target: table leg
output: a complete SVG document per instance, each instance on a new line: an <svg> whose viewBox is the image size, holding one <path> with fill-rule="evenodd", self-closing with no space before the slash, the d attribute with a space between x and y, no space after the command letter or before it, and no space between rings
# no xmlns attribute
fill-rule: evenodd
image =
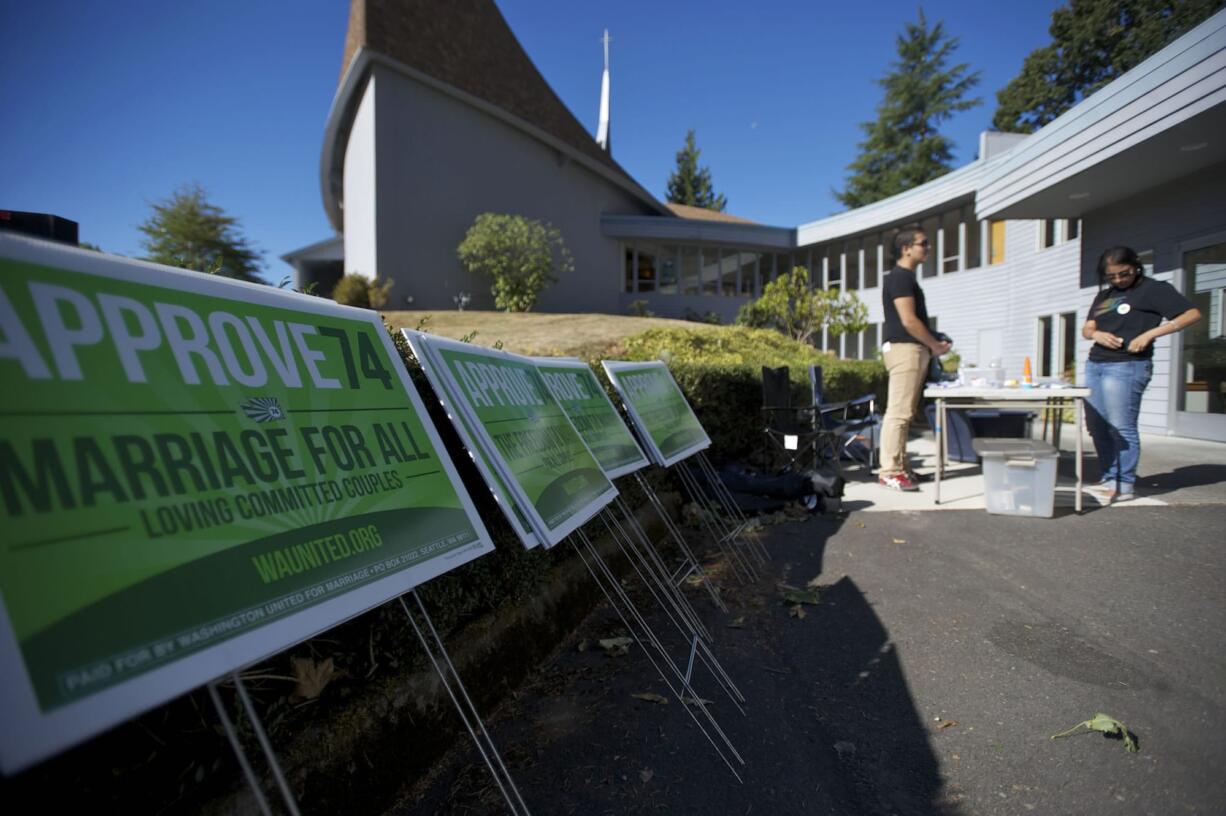
<svg viewBox="0 0 1226 816"><path fill-rule="evenodd" d="M1057 402L1059 406L1056 410L1053 420L1053 445L1059 452L1062 436L1063 409L1064 403L1063 399L1055 402Z"/></svg>
<svg viewBox="0 0 1226 816"><path fill-rule="evenodd" d="M940 492L944 461L945 400L939 397L936 402L936 409L935 413L936 419L935 437L936 447L936 466L934 483L935 499L935 504L940 505Z"/></svg>
<svg viewBox="0 0 1226 816"><path fill-rule="evenodd" d="M1079 515L1082 511L1083 453L1083 436L1082 432L1083 422L1083 400L1077 397L1074 401L1075 407L1075 426L1074 430L1076 443L1076 479L1075 510Z"/></svg>

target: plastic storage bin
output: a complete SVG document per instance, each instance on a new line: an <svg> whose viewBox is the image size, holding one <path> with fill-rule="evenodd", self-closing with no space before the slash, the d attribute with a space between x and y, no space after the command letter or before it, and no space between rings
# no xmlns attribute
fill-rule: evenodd
<svg viewBox="0 0 1226 816"><path fill-rule="evenodd" d="M1050 518L1053 514L1058 453L1052 445L1041 440L980 438L973 441L973 448L982 458L982 463L987 511L992 514L1015 515Z"/></svg>

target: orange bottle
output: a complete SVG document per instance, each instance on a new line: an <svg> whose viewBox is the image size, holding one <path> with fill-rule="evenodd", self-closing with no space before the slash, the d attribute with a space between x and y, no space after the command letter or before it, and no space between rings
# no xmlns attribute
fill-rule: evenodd
<svg viewBox="0 0 1226 816"><path fill-rule="evenodd" d="M1022 379L1021 387L1026 388L1032 388L1034 383L1033 382L1031 361L1028 355L1024 359Z"/></svg>

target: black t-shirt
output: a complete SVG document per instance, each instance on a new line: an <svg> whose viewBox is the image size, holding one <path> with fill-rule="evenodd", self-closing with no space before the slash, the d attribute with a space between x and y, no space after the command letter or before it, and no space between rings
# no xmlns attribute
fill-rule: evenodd
<svg viewBox="0 0 1226 816"><path fill-rule="evenodd" d="M1152 358L1154 345L1150 343L1144 351L1138 354L1129 353L1127 345L1138 336L1160 325L1163 318L1172 319L1192 308L1191 302L1167 282L1141 277L1128 289L1119 289L1113 286L1099 292L1090 307L1088 319L1095 321L1098 330L1113 334L1124 340L1121 349L1109 349L1095 342L1088 359L1098 362L1135 361Z"/></svg>
<svg viewBox="0 0 1226 816"><path fill-rule="evenodd" d="M921 343L920 339L913 337L902 324L894 300L901 297L914 297L916 315L926 327L930 326L924 293L917 280L916 272L896 265L885 275L882 290L884 317L882 341L894 343L902 342L913 343Z"/></svg>

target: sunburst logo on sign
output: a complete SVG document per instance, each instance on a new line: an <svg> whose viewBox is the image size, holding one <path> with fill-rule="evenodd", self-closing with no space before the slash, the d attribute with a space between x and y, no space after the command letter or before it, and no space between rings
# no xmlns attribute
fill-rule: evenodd
<svg viewBox="0 0 1226 816"><path fill-rule="evenodd" d="M269 397L253 397L239 405L247 417L259 423L276 421L284 419L285 415L277 399Z"/></svg>

